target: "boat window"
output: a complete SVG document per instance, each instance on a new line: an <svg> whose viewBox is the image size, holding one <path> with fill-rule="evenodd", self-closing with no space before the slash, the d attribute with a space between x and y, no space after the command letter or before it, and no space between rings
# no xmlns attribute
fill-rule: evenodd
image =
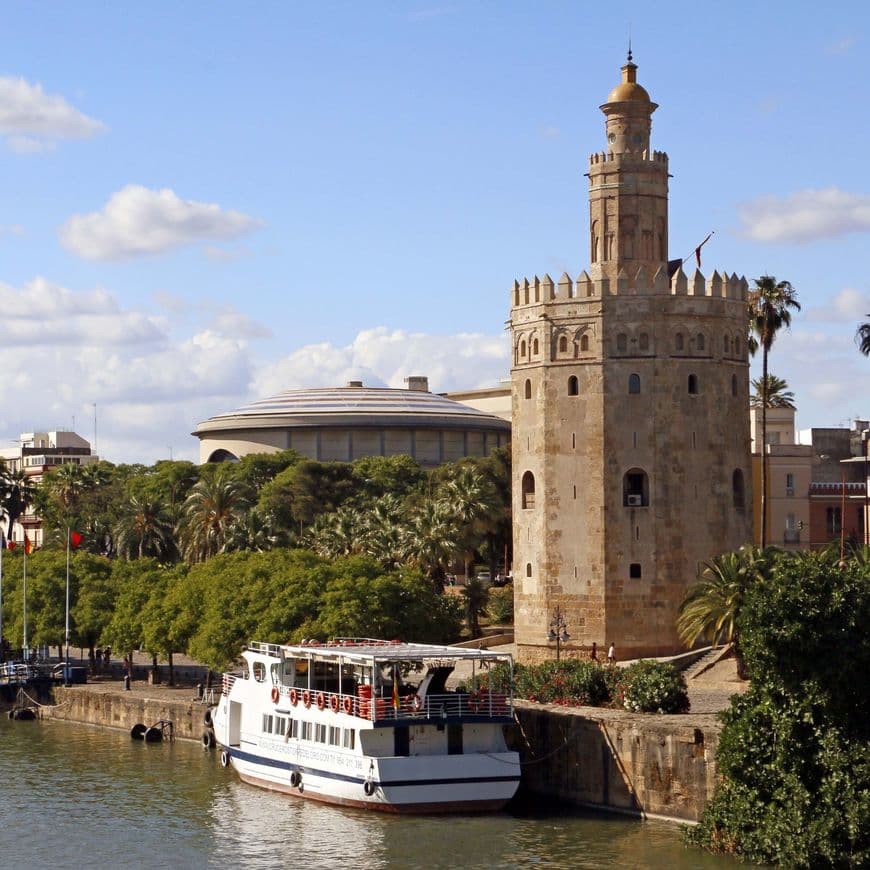
<svg viewBox="0 0 870 870"><path fill-rule="evenodd" d="M315 742L326 743L327 735L327 725L320 723L315 723L315 736L314 738Z"/></svg>
<svg viewBox="0 0 870 870"><path fill-rule="evenodd" d="M293 738L299 738L299 720L293 719L289 723L289 736Z"/></svg>
<svg viewBox="0 0 870 870"><path fill-rule="evenodd" d="M262 729L264 733L271 733L273 725L273 718L271 714L263 714L263 720Z"/></svg>
<svg viewBox="0 0 870 870"><path fill-rule="evenodd" d="M311 741L312 723L305 720L302 724L302 728L301 739Z"/></svg>
<svg viewBox="0 0 870 870"><path fill-rule="evenodd" d="M281 683L281 666L278 662L270 666L271 681L273 685L277 685Z"/></svg>
<svg viewBox="0 0 870 870"><path fill-rule="evenodd" d="M356 732L355 729L343 729L343 748L354 750L355 746L355 736Z"/></svg>
<svg viewBox="0 0 870 870"><path fill-rule="evenodd" d="M286 732L287 720L283 717L275 717L275 733L284 736Z"/></svg>
<svg viewBox="0 0 870 870"><path fill-rule="evenodd" d="M329 726L328 743L332 746L339 746L340 744L341 729L337 727L333 726Z"/></svg>
<svg viewBox="0 0 870 870"><path fill-rule="evenodd" d="M254 679L259 682L265 682L266 672L264 663L259 661L255 661L252 668Z"/></svg>

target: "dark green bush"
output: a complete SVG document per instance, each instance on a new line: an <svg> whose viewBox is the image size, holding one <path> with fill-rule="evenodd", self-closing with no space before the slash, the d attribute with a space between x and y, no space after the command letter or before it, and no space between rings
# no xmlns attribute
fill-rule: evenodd
<svg viewBox="0 0 870 870"><path fill-rule="evenodd" d="M512 587L505 588L493 588L489 590L489 597L486 609L486 612L492 624L497 625L507 625L512 624L514 616L514 596Z"/></svg>
<svg viewBox="0 0 870 870"><path fill-rule="evenodd" d="M631 712L665 713L684 713L689 711L689 702L685 680L682 674L669 664L650 661L640 661L622 670L618 678L621 691L622 705Z"/></svg>

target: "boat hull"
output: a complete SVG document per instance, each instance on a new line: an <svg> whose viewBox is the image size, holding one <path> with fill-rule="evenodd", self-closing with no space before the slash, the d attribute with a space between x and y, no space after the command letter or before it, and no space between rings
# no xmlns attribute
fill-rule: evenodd
<svg viewBox="0 0 870 870"><path fill-rule="evenodd" d="M242 781L270 790L326 803L398 814L438 814L499 811L510 801L519 786L519 760L516 753L506 752L495 755L479 757L467 756L379 759L371 764L369 775L363 767L353 771L340 771L312 767L229 747L223 750Z"/></svg>

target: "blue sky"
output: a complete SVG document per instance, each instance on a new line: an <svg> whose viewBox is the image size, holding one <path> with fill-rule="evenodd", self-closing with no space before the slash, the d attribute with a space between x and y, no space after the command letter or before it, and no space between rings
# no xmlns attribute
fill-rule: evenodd
<svg viewBox="0 0 870 870"><path fill-rule="evenodd" d="M94 403L98 404L98 451L114 462L197 456L197 442L189 434L199 420L283 388L340 384L352 377L399 387L407 374L428 374L436 391L490 385L508 373L507 292L515 276L576 273L587 266L586 160L604 145L601 104L618 80L630 26L639 79L660 107L654 116L653 144L671 156L670 256L686 255L713 229L702 268L791 280L804 308L775 346L770 370L787 379L798 400L800 427L839 425L870 412L866 385L870 364L851 343L857 321L870 311L870 279L865 256L870 225L870 186L866 166L870 118L863 101L870 12L866 3L837 3L835 15L811 3L627 4L625 11L605 16L594 3L255 3L35 4L12 1L0 10L0 316L0 441L11 442L23 431L73 426L90 438Z"/></svg>

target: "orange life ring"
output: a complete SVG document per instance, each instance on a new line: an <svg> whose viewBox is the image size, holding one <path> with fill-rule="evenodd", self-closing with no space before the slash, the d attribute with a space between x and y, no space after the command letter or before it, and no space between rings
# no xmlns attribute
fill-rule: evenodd
<svg viewBox="0 0 870 870"><path fill-rule="evenodd" d="M325 697L323 692L318 692L316 696L316 705L319 710L323 710L326 704Z"/></svg>
<svg viewBox="0 0 870 870"><path fill-rule="evenodd" d="M350 696L345 696L343 700L343 712L349 715L352 713L353 706L353 702Z"/></svg>
<svg viewBox="0 0 870 870"><path fill-rule="evenodd" d="M423 703L422 699L418 694L414 694L411 700L411 704L413 712L418 712L422 709Z"/></svg>
<svg viewBox="0 0 870 870"><path fill-rule="evenodd" d="M302 701L305 707L308 708L311 706L311 695L310 691L306 689L302 694Z"/></svg>
<svg viewBox="0 0 870 870"><path fill-rule="evenodd" d="M271 690L271 699L273 703L278 703L279 698L280 696L280 692L278 686L273 686Z"/></svg>
<svg viewBox="0 0 870 870"><path fill-rule="evenodd" d="M291 688L289 695L290 701L293 706L295 706L298 704L299 696L298 690L294 687L295 688Z"/></svg>
<svg viewBox="0 0 870 870"><path fill-rule="evenodd" d="M340 703L338 696L333 694L330 698L329 704L330 708L333 713L337 713L339 711Z"/></svg>

